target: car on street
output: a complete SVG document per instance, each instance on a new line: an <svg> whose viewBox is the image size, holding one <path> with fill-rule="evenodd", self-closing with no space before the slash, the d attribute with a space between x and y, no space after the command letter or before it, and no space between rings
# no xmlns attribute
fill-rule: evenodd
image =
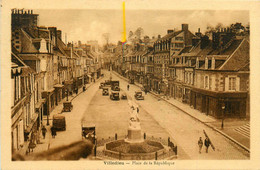
<svg viewBox="0 0 260 170"><path fill-rule="evenodd" d="M95 132L96 126L93 124L89 124L88 122L84 122L84 120L81 125L82 129L82 137L83 139L87 139L90 140L94 145L95 143L95 141L97 137L96 136L96 130Z"/></svg>
<svg viewBox="0 0 260 170"><path fill-rule="evenodd" d="M99 88L100 89L102 89L104 86L104 82L101 82Z"/></svg>
<svg viewBox="0 0 260 170"><path fill-rule="evenodd" d="M111 90L116 91L120 91L119 82L120 81L111 81Z"/></svg>
<svg viewBox="0 0 260 170"><path fill-rule="evenodd" d="M125 92L121 94L121 99L127 99L127 94Z"/></svg>
<svg viewBox="0 0 260 170"><path fill-rule="evenodd" d="M55 114L54 116L53 114L53 125L52 127L56 130L64 130L62 131L66 130L66 120L64 115L59 114Z"/></svg>
<svg viewBox="0 0 260 170"><path fill-rule="evenodd" d="M113 100L120 100L119 93L118 91L111 91L110 95L110 99Z"/></svg>
<svg viewBox="0 0 260 170"><path fill-rule="evenodd" d="M136 100L144 100L144 96L142 95L142 91L136 91L134 96Z"/></svg>
<svg viewBox="0 0 260 170"><path fill-rule="evenodd" d="M102 95L104 96L108 96L109 94L109 89L107 87L103 87Z"/></svg>
<svg viewBox="0 0 260 170"><path fill-rule="evenodd" d="M105 86L111 86L111 81L109 80L105 80L104 85Z"/></svg>

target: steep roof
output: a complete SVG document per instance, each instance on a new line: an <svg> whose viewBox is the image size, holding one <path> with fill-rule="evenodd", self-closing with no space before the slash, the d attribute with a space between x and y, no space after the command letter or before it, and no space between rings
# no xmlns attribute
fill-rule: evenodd
<svg viewBox="0 0 260 170"><path fill-rule="evenodd" d="M163 37L162 38L158 38L156 42L163 41L161 40L166 40L174 37L181 33L183 30L179 30L181 31L172 32L168 34L167 34Z"/></svg>
<svg viewBox="0 0 260 170"><path fill-rule="evenodd" d="M233 50L233 52L225 62L219 69L220 70L235 70L237 71L242 68L249 63L249 45L250 45L248 41L244 38L241 42L240 44L236 44L239 46L237 48Z"/></svg>

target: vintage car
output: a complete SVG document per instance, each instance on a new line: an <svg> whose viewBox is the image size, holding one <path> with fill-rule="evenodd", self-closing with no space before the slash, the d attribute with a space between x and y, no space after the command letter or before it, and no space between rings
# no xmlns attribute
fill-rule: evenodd
<svg viewBox="0 0 260 170"><path fill-rule="evenodd" d="M144 100L144 96L142 95L142 91L136 91L134 96L136 100Z"/></svg>
<svg viewBox="0 0 260 170"><path fill-rule="evenodd" d="M122 93L121 95L121 99L127 99L127 94L126 93Z"/></svg>
<svg viewBox="0 0 260 170"><path fill-rule="evenodd" d="M109 89L107 87L103 87L102 95L104 96L108 96L109 94Z"/></svg>
<svg viewBox="0 0 260 170"><path fill-rule="evenodd" d="M66 120L64 115L59 114L55 114L54 116L53 114L53 121L52 123L54 124L52 125L55 130L66 130Z"/></svg>
<svg viewBox="0 0 260 170"><path fill-rule="evenodd" d="M93 124L89 124L88 122L84 122L84 120L81 125L82 127L82 137L83 139L87 139L90 140L94 145L97 137L96 136L95 128L96 129L95 127L97 127Z"/></svg>
<svg viewBox="0 0 260 170"><path fill-rule="evenodd" d="M110 99L113 100L120 100L119 93L118 91L111 91L110 95Z"/></svg>
<svg viewBox="0 0 260 170"><path fill-rule="evenodd" d="M109 80L105 80L104 85L105 86L111 86L111 81Z"/></svg>
<svg viewBox="0 0 260 170"><path fill-rule="evenodd" d="M102 89L104 87L104 83L102 82L101 81L99 88L100 89Z"/></svg>
<svg viewBox="0 0 260 170"><path fill-rule="evenodd" d="M111 81L111 90L116 91L120 91L119 82L120 81Z"/></svg>

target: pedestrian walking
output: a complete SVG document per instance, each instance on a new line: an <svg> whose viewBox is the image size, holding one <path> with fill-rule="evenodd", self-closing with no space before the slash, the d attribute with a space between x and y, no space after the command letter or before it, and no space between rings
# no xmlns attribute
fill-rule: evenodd
<svg viewBox="0 0 260 170"><path fill-rule="evenodd" d="M147 95L148 90L149 89L145 88L145 95Z"/></svg>
<svg viewBox="0 0 260 170"><path fill-rule="evenodd" d="M206 137L204 143L204 144L206 148L206 153L208 153L208 149L211 143L208 137Z"/></svg>
<svg viewBox="0 0 260 170"><path fill-rule="evenodd" d="M94 79L94 84L95 82L95 77Z"/></svg>
<svg viewBox="0 0 260 170"><path fill-rule="evenodd" d="M137 113L139 113L139 107L137 107Z"/></svg>
<svg viewBox="0 0 260 170"><path fill-rule="evenodd" d="M52 125L51 130L52 138L55 138L56 134L56 130Z"/></svg>
<svg viewBox="0 0 260 170"><path fill-rule="evenodd" d="M199 151L200 154L201 152L201 151L203 144L202 137L200 137L198 141Z"/></svg>
<svg viewBox="0 0 260 170"><path fill-rule="evenodd" d="M130 85L128 83L127 88L128 92L129 90Z"/></svg>
<svg viewBox="0 0 260 170"><path fill-rule="evenodd" d="M45 139L45 137L47 130L44 125L41 130L42 130L43 139Z"/></svg>

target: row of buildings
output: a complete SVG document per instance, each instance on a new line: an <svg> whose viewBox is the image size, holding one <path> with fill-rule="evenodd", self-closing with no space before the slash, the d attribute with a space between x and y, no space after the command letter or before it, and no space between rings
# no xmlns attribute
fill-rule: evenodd
<svg viewBox="0 0 260 170"><path fill-rule="evenodd" d="M160 35L149 40L141 39L139 43L121 46L114 47L110 55L113 55L113 59L109 61L105 61L105 65L112 64L114 70L126 77L140 83L147 89L173 98L189 105L193 108L198 110L206 114L217 118L230 117L242 118L249 117L249 100L250 96L249 89L249 78L250 72L249 65L250 61L249 54L249 30L243 30L243 33L238 34L237 30L233 30L229 28L224 28L209 34L209 36L201 34L200 29L194 34L189 31L188 24L182 24L182 30L167 30L167 34L162 37Z"/></svg>
<svg viewBox="0 0 260 170"><path fill-rule="evenodd" d="M62 40L62 31L54 27L42 27L38 26L38 14L34 14L32 10L26 10L12 9L12 38L11 43L12 47L11 58L12 63L11 72L12 92L11 113L12 127L11 125L12 147L13 152L18 151L22 153L26 153L29 144L37 142L37 135L41 127L44 116L48 116L53 109L58 105L61 100L86 84L99 77L100 75L102 63L102 53L96 42L92 41L87 44L81 44L80 42L76 45L72 43L65 44Z"/></svg>

